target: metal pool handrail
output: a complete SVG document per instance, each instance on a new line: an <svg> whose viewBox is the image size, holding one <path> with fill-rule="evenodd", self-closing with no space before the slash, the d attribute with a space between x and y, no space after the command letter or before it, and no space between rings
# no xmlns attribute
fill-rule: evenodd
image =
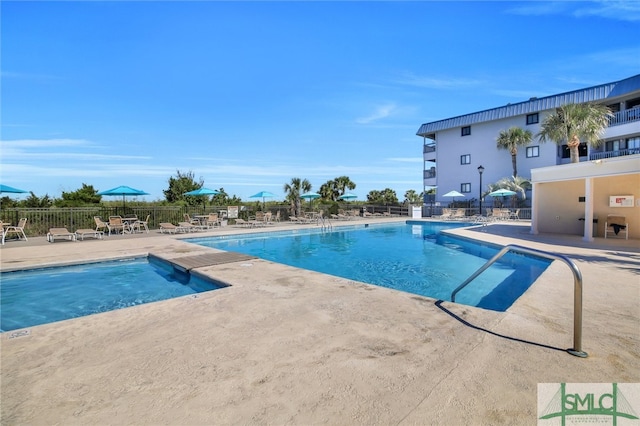
<svg viewBox="0 0 640 426"><path fill-rule="evenodd" d="M581 349L582 339L582 276L580 271L573 261L563 255L543 251L529 248L517 245L508 245L503 248L494 256L466 280L451 293L451 301L455 303L455 297L457 293L465 287L473 280L509 251L513 251L528 254L534 255L552 260L559 260L564 262L572 271L574 278L574 327L573 348L567 349L567 352L575 356L586 358L589 355Z"/></svg>

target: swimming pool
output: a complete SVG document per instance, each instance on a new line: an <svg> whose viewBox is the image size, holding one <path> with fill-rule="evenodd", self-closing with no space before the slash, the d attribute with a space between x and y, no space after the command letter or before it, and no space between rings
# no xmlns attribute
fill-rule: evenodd
<svg viewBox="0 0 640 426"><path fill-rule="evenodd" d="M449 300L452 291L496 253L501 248L445 235L439 231L469 225L464 223L434 222L409 222L403 223L338 227L327 233L319 228L226 236L193 238L185 240L196 244L219 249L239 252L280 263L438 299ZM482 274L456 296L456 302L498 311L504 311L527 290L551 262L545 259L513 253L509 253Z"/></svg>
<svg viewBox="0 0 640 426"><path fill-rule="evenodd" d="M83 264L79 265L0 273L2 284L0 288L0 331L7 331L84 316L197 293L219 289L222 285L191 275L180 273L165 263L145 258Z"/></svg>

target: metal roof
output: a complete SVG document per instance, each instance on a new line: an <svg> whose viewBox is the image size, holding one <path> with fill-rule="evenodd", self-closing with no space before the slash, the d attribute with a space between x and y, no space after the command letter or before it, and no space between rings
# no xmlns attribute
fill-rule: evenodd
<svg viewBox="0 0 640 426"><path fill-rule="evenodd" d="M541 98L532 98L527 101L495 108L433 122L422 124L416 134L420 136L426 136L438 131L501 119L553 109L569 103L577 103L594 102L629 94L636 91L640 91L640 74L615 82Z"/></svg>

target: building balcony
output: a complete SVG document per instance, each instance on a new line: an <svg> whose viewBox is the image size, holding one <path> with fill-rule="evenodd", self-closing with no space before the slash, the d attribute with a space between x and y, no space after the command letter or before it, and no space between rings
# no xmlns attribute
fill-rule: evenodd
<svg viewBox="0 0 640 426"><path fill-rule="evenodd" d="M432 169L424 170L423 180L424 179L432 179L436 177L436 168L434 167L430 168Z"/></svg>
<svg viewBox="0 0 640 426"><path fill-rule="evenodd" d="M631 149L627 149L612 151L600 152L594 153L590 153L589 158L590 161L611 158L632 155L636 154L640 154L640 148L633 148Z"/></svg>
<svg viewBox="0 0 640 426"><path fill-rule="evenodd" d="M640 107L633 107L635 108L628 109L621 111L615 112L613 116L609 121L609 127L621 125L637 121L640 121Z"/></svg>

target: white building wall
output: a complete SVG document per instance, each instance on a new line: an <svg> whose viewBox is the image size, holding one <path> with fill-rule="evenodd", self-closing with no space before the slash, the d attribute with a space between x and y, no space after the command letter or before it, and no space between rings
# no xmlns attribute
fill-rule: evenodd
<svg viewBox="0 0 640 426"><path fill-rule="evenodd" d="M535 136L539 130L539 124L526 125L526 115L471 125L471 136L461 136L461 128L449 129L437 133L436 147L437 181L436 201L446 204L452 200L441 196L452 190L461 191L461 183L471 183L471 192L466 194L466 199L478 199L480 192L477 167L481 165L485 168L482 179L483 187L482 192L486 192L488 184L496 182L501 179L511 177L513 172L511 156L510 152L506 150L498 150L496 140L500 132L514 126L518 126L531 131L534 135L533 141L529 146L539 146L539 157L526 158L526 147L519 148L516 159L518 175L530 179L532 169L556 164L557 152L557 145L553 143L540 144ZM471 154L471 164L461 166L461 155Z"/></svg>

